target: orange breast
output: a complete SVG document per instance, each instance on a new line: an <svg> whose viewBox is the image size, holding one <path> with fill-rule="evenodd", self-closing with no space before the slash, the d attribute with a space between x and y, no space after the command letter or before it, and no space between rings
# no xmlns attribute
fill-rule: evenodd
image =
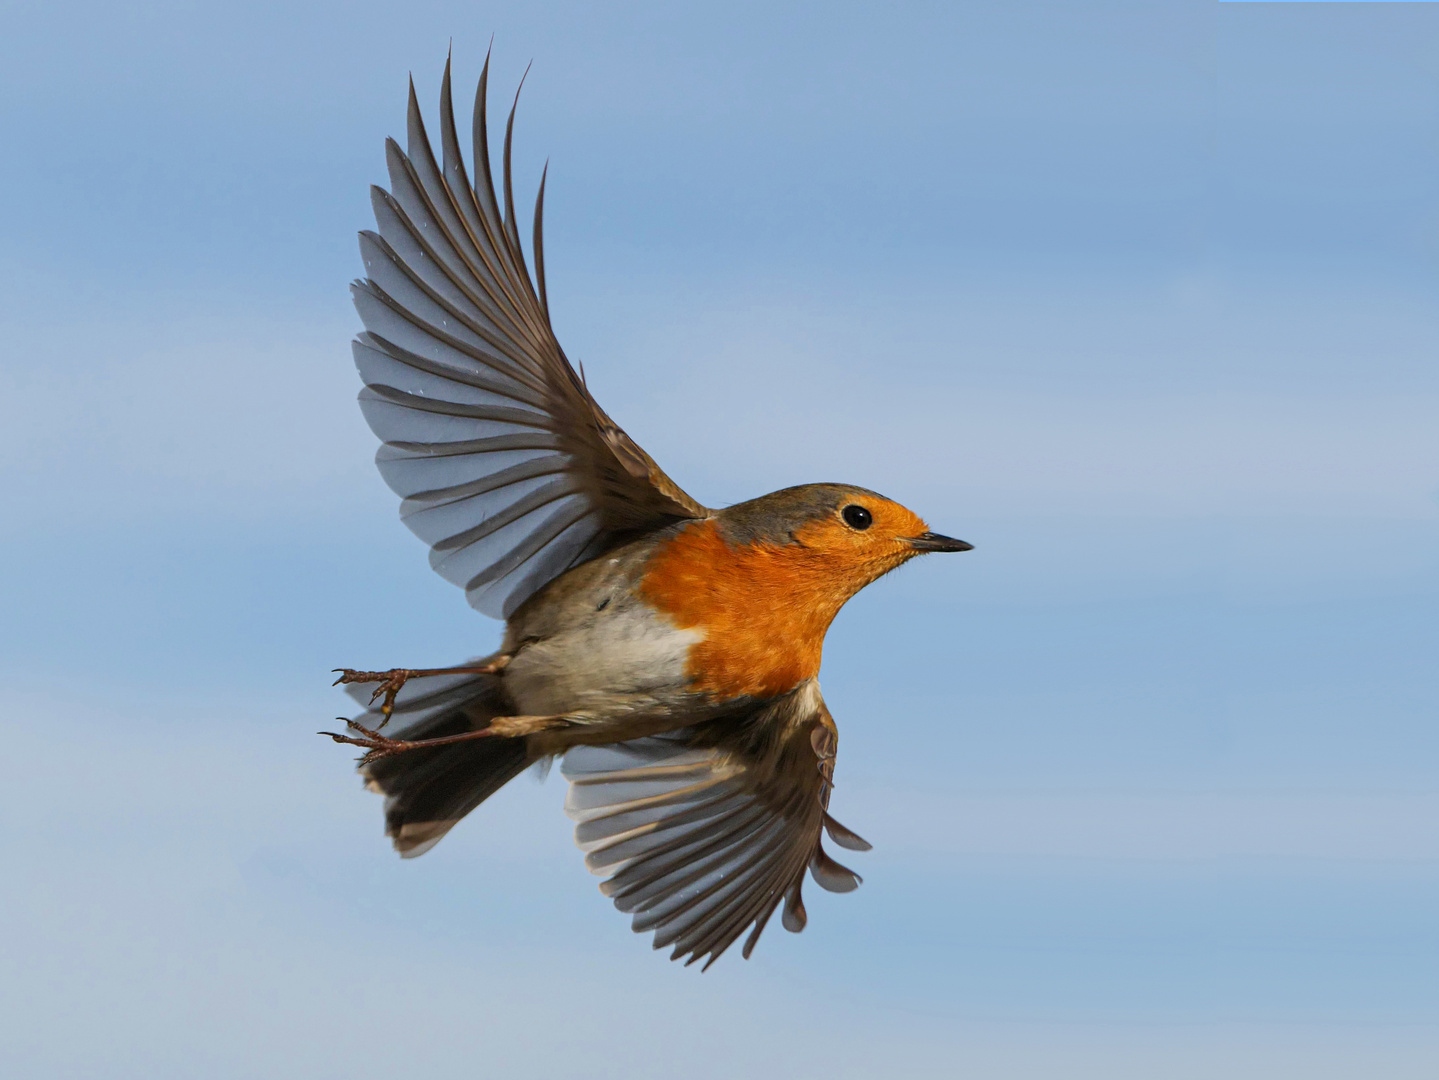
<svg viewBox="0 0 1439 1080"><path fill-rule="evenodd" d="M640 586L641 596L682 628L703 630L705 639L690 649L687 669L695 689L724 698L741 695L767 697L783 693L819 672L824 635L839 609L855 589L821 554L796 545L757 544L731 548L712 519L691 524L651 557Z"/></svg>

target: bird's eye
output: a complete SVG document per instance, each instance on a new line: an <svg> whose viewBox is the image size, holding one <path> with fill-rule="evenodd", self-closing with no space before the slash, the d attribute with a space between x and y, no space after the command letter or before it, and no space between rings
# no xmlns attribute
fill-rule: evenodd
<svg viewBox="0 0 1439 1080"><path fill-rule="evenodd" d="M871 512L863 506L852 504L843 508L841 515L845 522L854 529L860 531L868 529L871 525L873 520Z"/></svg>

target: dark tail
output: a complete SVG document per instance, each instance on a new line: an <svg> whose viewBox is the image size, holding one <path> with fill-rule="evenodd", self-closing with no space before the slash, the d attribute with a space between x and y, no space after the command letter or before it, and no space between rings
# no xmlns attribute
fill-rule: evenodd
<svg viewBox="0 0 1439 1080"><path fill-rule="evenodd" d="M417 857L432 848L457 822L524 769L532 762L525 737L494 737L462 742L441 747L415 749L386 757L360 769L369 789L384 794L386 832L403 858ZM494 717L512 713L494 675L434 677L410 680L397 699L392 722L398 725L385 734L404 739L436 738L481 729ZM379 721L378 713L368 713L360 722L371 728ZM368 698L368 686L361 691Z"/></svg>

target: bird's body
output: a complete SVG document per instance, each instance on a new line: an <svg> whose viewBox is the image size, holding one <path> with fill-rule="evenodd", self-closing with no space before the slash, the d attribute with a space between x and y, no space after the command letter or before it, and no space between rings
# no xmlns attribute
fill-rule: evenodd
<svg viewBox="0 0 1439 1080"><path fill-rule="evenodd" d="M385 699L335 739L367 748L361 767L369 786L385 794L387 831L403 855L427 851L462 817L529 764L563 754L578 842L615 903L678 955L715 958L749 927L746 956L781 899L788 929L804 926L800 886L806 867L824 887L846 892L860 880L823 853L820 832L846 847L868 847L826 813L838 735L817 682L825 633L841 606L859 589L924 551L965 550L970 545L931 533L918 515L872 491L844 484L808 484L714 511L690 498L599 408L560 350L549 327L540 227L543 183L534 221L538 290L529 278L514 222L506 130L503 214L490 180L481 77L475 117L476 158L482 177L470 186L455 136L447 70L441 100L443 161L434 160L411 90L409 154L389 143L392 192L374 189L379 234L361 234L369 280L356 284L356 302L367 328L355 345L365 415L384 442L377 460L386 479L403 497L406 523L432 546L432 565L465 588L476 608L507 619L501 651L457 668L343 673L343 683L381 683L371 700ZM401 723L392 736L380 731L393 714Z"/></svg>
<svg viewBox="0 0 1439 1080"><path fill-rule="evenodd" d="M512 657L498 675L521 714L576 716L574 739L585 742L584 727L601 728L606 740L663 730L679 717L689 723L713 709L776 698L818 677L824 636L841 605L863 585L916 552L894 542L895 552L872 557L821 543L841 504L903 509L864 489L825 484L786 490L705 518L673 525L565 573L519 608L509 619L502 655ZM923 522L906 513L901 519L911 536L925 532ZM840 537L847 531L835 524L831 530Z"/></svg>

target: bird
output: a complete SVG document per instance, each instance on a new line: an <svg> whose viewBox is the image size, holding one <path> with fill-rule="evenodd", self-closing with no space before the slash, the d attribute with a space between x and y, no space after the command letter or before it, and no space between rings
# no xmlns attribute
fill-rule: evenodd
<svg viewBox="0 0 1439 1080"><path fill-rule="evenodd" d="M518 89L504 131L499 194L493 181L487 121L488 54L474 96L471 179L457 136L448 58L440 91L439 156L432 146L410 78L406 147L385 141L390 188L371 187L376 229L359 233L365 276L351 285L363 330L352 342L362 414L380 441L375 462L384 481L401 497L401 519L429 546L431 567L464 590L471 606L506 623L500 650L449 668L334 669L365 710L329 738L365 749L358 766L366 787L384 796L385 832L403 858L428 852L458 822L519 773L561 759L576 842L605 895L674 959L710 967L746 930L745 959L781 902L783 927L797 933L807 922L801 889L807 872L823 889L850 892L862 879L830 857L821 840L862 852L871 846L828 814L839 733L817 683L826 631L841 608L859 590L922 553L970 551L971 544L933 532L915 512L866 488L836 482L791 487L721 509L707 508L681 489L601 408L555 338L550 319L542 242L546 162L533 210L531 276L517 225L511 163Z"/></svg>

